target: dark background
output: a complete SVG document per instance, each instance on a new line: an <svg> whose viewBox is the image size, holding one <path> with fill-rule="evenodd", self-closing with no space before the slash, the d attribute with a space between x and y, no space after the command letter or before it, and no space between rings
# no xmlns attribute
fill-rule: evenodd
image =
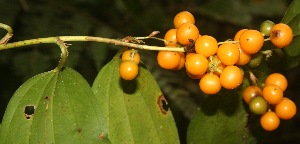
<svg viewBox="0 0 300 144"><path fill-rule="evenodd" d="M200 34L204 34L213 36L219 41L223 41L228 39L232 39L237 31L242 28L259 29L260 23L265 20L271 20L278 24L292 0L180 0L159 1L145 0L63 0L0 0L0 22L12 26L14 31L14 35L10 42L34 38L67 35L84 35L99 36L111 38L123 38L127 36L146 36L153 31L161 31L157 36L163 38L165 32L169 29L173 28L173 17L179 12L185 10L189 11L196 17L196 26L200 29ZM14 92L22 83L31 77L38 74L55 68L59 60L60 52L57 46L52 44L41 44L10 50L4 50L0 52L0 116L1 120L7 104ZM203 96L198 87L198 81L189 79L183 70L177 72L164 70L158 67L156 60L156 52L152 51L139 51L143 62L152 73L156 79L169 102L175 118L182 143L185 143L187 127L190 119L192 118L193 111L201 101ZM73 42L70 51L70 55L67 62L67 66L74 68L85 77L87 81L91 84L102 66L107 63L120 48L112 45L106 44L87 42ZM273 66L276 71L280 71L286 75L289 81L289 87L286 94L299 105L300 101L297 97L299 94L299 66L287 69L277 65ZM279 143L297 143L297 136L300 136L299 127L299 115L297 115L290 123L298 123L296 127L291 127L280 140ZM146 44L163 46L162 42L150 40ZM0 30L0 36L4 36L5 30Z"/></svg>

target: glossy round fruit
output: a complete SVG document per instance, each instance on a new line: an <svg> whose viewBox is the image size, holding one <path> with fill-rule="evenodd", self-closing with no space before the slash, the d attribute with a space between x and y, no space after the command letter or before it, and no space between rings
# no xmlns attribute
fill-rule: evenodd
<svg viewBox="0 0 300 144"><path fill-rule="evenodd" d="M127 49L129 50L125 50L122 55L122 61L131 60L132 60L138 65L140 61L140 56L138 52L136 51L138 50Z"/></svg>
<svg viewBox="0 0 300 144"><path fill-rule="evenodd" d="M171 29L167 31L164 37L164 40L167 40L165 42L165 46L177 47L177 40L176 35L177 29Z"/></svg>
<svg viewBox="0 0 300 144"><path fill-rule="evenodd" d="M221 86L219 76L218 76L214 74L208 73L204 75L201 79L199 83L199 86L203 93L207 94L209 95L218 93L221 89Z"/></svg>
<svg viewBox="0 0 300 144"><path fill-rule="evenodd" d="M187 71L186 72L187 74L190 78L195 79L200 79L206 74L204 73L199 75L195 75L191 74Z"/></svg>
<svg viewBox="0 0 300 144"><path fill-rule="evenodd" d="M252 113L259 115L261 115L267 112L268 108L268 105L266 101L263 97L259 96L255 96L257 97L252 98L250 102L249 103L249 108Z"/></svg>
<svg viewBox="0 0 300 144"><path fill-rule="evenodd" d="M133 80L138 74L138 66L134 61L130 60L128 60L121 62L121 63L119 67L119 71L120 77L124 79L125 80Z"/></svg>
<svg viewBox="0 0 300 144"><path fill-rule="evenodd" d="M224 68L220 76L220 81L222 86L227 89L232 89L236 88L242 83L243 79L243 74L241 70L241 69L236 66L228 66Z"/></svg>
<svg viewBox="0 0 300 144"><path fill-rule="evenodd" d="M265 20L267 21L262 22L260 26L260 32L265 36L269 36L270 34L271 29L275 24L275 23L269 20Z"/></svg>
<svg viewBox="0 0 300 144"><path fill-rule="evenodd" d="M239 47L240 54L239 55L239 59L237 63L235 64L238 65L245 65L249 63L251 59L251 55L247 53L246 53L240 48Z"/></svg>
<svg viewBox="0 0 300 144"><path fill-rule="evenodd" d="M280 120L276 114L275 112L269 111L264 114L262 116L260 120L260 121L262 128L268 131L272 131L276 130L279 126L280 124Z"/></svg>
<svg viewBox="0 0 300 144"><path fill-rule="evenodd" d="M275 105L282 101L283 97L283 92L280 87L279 87L275 85L266 85L263 89L263 96L267 102L273 105Z"/></svg>
<svg viewBox="0 0 300 144"><path fill-rule="evenodd" d="M159 51L157 57L157 61L160 66L165 69L171 70L173 69L177 69L179 67L181 59L181 56L179 52L167 51Z"/></svg>
<svg viewBox="0 0 300 144"><path fill-rule="evenodd" d="M284 97L282 101L276 105L275 110L277 116L282 119L287 120L288 120L294 117L296 113L297 109L295 103L291 100L285 97Z"/></svg>
<svg viewBox="0 0 300 144"><path fill-rule="evenodd" d="M245 31L249 29L242 29L240 30L235 34L234 41L239 41L240 35Z"/></svg>
<svg viewBox="0 0 300 144"><path fill-rule="evenodd" d="M206 35L205 35L198 37L198 38L195 43L195 49L196 53L202 54L204 57L208 57L213 55L216 54L216 53L218 49L218 43L216 39L214 37Z"/></svg>
<svg viewBox="0 0 300 144"><path fill-rule="evenodd" d="M237 45L230 43L225 43L220 45L217 51L217 55L219 59L220 59L223 64L228 65L233 65L237 63L239 59L240 55L240 52L237 46Z"/></svg>
<svg viewBox="0 0 300 144"><path fill-rule="evenodd" d="M283 92L284 91L285 91L288 85L288 82L285 76L279 73L273 73L271 74L267 77L265 81L265 85L275 85L281 88Z"/></svg>
<svg viewBox="0 0 300 144"><path fill-rule="evenodd" d="M189 23L185 23L181 25L177 28L176 36L178 44L179 43L185 46L191 44L191 41L194 41L195 42L199 36L199 31L197 27L193 24Z"/></svg>
<svg viewBox="0 0 300 144"><path fill-rule="evenodd" d="M181 24L188 23L195 24L195 20L194 16L189 12L187 11L183 11L181 12L180 12L174 17L173 22L175 28L178 28Z"/></svg>
<svg viewBox="0 0 300 144"><path fill-rule="evenodd" d="M291 43L293 38L293 34L292 30L288 25L283 23L278 23L280 24L275 24L272 28L270 34L270 39L273 45L274 45L279 48L283 48L287 46Z"/></svg>
<svg viewBox="0 0 300 144"><path fill-rule="evenodd" d="M199 54L193 54L186 58L186 60L185 64L186 70L187 72L193 75L201 75L207 71L208 65L208 61L203 55Z"/></svg>
<svg viewBox="0 0 300 144"><path fill-rule="evenodd" d="M173 70L178 70L183 68L185 64L185 54L183 52L179 52L180 56L180 61L178 66L176 66L178 67Z"/></svg>
<svg viewBox="0 0 300 144"><path fill-rule="evenodd" d="M243 99L245 102L245 103L249 104L249 102L250 102L252 98L259 96L262 96L262 89L255 85L251 85L247 87L246 87L243 92Z"/></svg>
<svg viewBox="0 0 300 144"><path fill-rule="evenodd" d="M255 30L246 30L241 34L239 39L240 45L243 51L249 54L254 54L258 52L262 47L264 43L264 38L262 34L259 31Z"/></svg>

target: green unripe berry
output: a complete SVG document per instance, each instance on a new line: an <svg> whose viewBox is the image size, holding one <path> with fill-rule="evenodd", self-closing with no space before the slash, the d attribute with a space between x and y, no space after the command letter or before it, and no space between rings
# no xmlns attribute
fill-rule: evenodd
<svg viewBox="0 0 300 144"><path fill-rule="evenodd" d="M259 52L251 56L251 58L247 65L248 66L252 68L257 67L259 65L260 65L261 62L263 58L263 56L261 52Z"/></svg>
<svg viewBox="0 0 300 144"><path fill-rule="evenodd" d="M265 36L269 36L270 35L270 31L271 29L275 24L275 23L269 20L265 20L267 21L262 22L260 26L260 32Z"/></svg>
<svg viewBox="0 0 300 144"><path fill-rule="evenodd" d="M261 115L267 112L268 108L268 104L265 99L261 96L257 96L255 97L250 100L249 107L250 111L255 114L260 115Z"/></svg>

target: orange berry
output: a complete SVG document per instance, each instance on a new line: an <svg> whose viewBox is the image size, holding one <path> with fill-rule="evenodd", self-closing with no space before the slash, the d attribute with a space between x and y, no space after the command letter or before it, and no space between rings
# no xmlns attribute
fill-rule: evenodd
<svg viewBox="0 0 300 144"><path fill-rule="evenodd" d="M249 54L254 54L258 52L262 47L264 43L264 38L262 34L259 31L255 30L245 30L240 36L239 41L241 49L245 52Z"/></svg>
<svg viewBox="0 0 300 144"><path fill-rule="evenodd" d="M198 38L195 43L195 49L196 53L202 54L204 57L208 57L213 55L216 54L216 53L218 49L218 45L217 41L214 37L206 35L205 35L198 37Z"/></svg>
<svg viewBox="0 0 300 144"><path fill-rule="evenodd" d="M184 67L185 63L185 54L183 52L179 52L180 56L180 61L178 66L176 66L178 67L174 69L177 70L178 70Z"/></svg>
<svg viewBox="0 0 300 144"><path fill-rule="evenodd" d="M174 17L173 22L175 28L178 28L181 24L188 23L195 24L195 20L194 16L189 12L187 11L183 11L181 12L180 12Z"/></svg>
<svg viewBox="0 0 300 144"><path fill-rule="evenodd" d="M242 29L240 30L235 34L234 41L239 41L240 35L245 31L249 29Z"/></svg>
<svg viewBox="0 0 300 144"><path fill-rule="evenodd" d="M199 75L195 75L191 74L187 71L186 72L187 74L190 78L195 79L200 79L206 74L204 73Z"/></svg>
<svg viewBox="0 0 300 144"><path fill-rule="evenodd" d="M196 41L199 36L199 31L197 27L193 24L189 23L185 23L181 25L177 28L176 36L178 44L179 43L186 46L187 45L191 44L191 41Z"/></svg>
<svg viewBox="0 0 300 144"><path fill-rule="evenodd" d="M217 55L219 59L220 59L223 64L228 65L233 65L237 63L239 59L240 52L237 46L237 45L230 43L225 43L220 45L217 51Z"/></svg>
<svg viewBox="0 0 300 144"><path fill-rule="evenodd" d="M133 80L138 74L138 66L134 61L130 60L128 60L121 62L121 63L119 67L119 71L120 77L124 79L125 80Z"/></svg>
<svg viewBox="0 0 300 144"><path fill-rule="evenodd" d="M218 93L221 89L220 79L219 76L218 76L214 74L208 73L204 75L201 79L199 83L199 86L203 93L208 94L214 94Z"/></svg>
<svg viewBox="0 0 300 144"><path fill-rule="evenodd" d="M293 118L296 113L297 109L295 103L291 100L285 97L284 97L282 101L276 105L275 110L276 113L278 117L285 120L289 120L289 119Z"/></svg>
<svg viewBox="0 0 300 144"><path fill-rule="evenodd" d="M283 75L279 73L273 73L271 74L267 77L265 81L265 85L275 85L281 88L283 92L284 91L285 91L288 85L288 82L284 75Z"/></svg>
<svg viewBox="0 0 300 144"><path fill-rule="evenodd" d="M282 101L283 97L283 92L281 88L275 85L266 85L263 89L263 96L267 102L269 102L271 104L275 105Z"/></svg>
<svg viewBox="0 0 300 144"><path fill-rule="evenodd" d="M158 64L163 68L166 69L170 70L175 69L177 69L180 64L181 57L179 52L165 51L159 51L157 57Z"/></svg>
<svg viewBox="0 0 300 144"><path fill-rule="evenodd" d="M243 94L243 99L245 102L245 103L249 104L249 103L253 97L260 96L262 96L262 89L255 85L251 85L245 88L247 89L244 89Z"/></svg>
<svg viewBox="0 0 300 144"><path fill-rule="evenodd" d="M291 28L286 24L282 23L278 23L280 24L275 24L271 29L270 33L270 37L272 44L279 48L283 48L287 46L292 42L293 38L293 32Z"/></svg>
<svg viewBox="0 0 300 144"><path fill-rule="evenodd" d="M167 40L165 42L165 46L168 46L177 47L177 40L176 35L177 29L171 29L167 31L164 37L164 40Z"/></svg>
<svg viewBox="0 0 300 144"><path fill-rule="evenodd" d="M187 58L186 59L185 65L186 69L187 72L193 75L201 75L207 71L208 65L208 61L203 55L199 54L193 54L191 55Z"/></svg>
<svg viewBox="0 0 300 144"><path fill-rule="evenodd" d="M269 111L264 114L262 116L260 120L261 125L263 128L264 129L268 131L272 131L277 129L278 128L280 124L280 120L276 114L275 112Z"/></svg>
<svg viewBox="0 0 300 144"><path fill-rule="evenodd" d="M251 59L251 55L247 53L245 53L240 47L239 49L240 53L238 63L237 61L236 65L245 65L249 63Z"/></svg>
<svg viewBox="0 0 300 144"><path fill-rule="evenodd" d="M139 64L140 60L140 56L137 51L138 50L127 49L129 50L125 50L122 55L122 61L131 60L132 60L137 64Z"/></svg>
<svg viewBox="0 0 300 144"><path fill-rule="evenodd" d="M236 88L242 83L243 79L243 74L241 70L241 69L236 66L228 66L224 68L220 76L220 81L222 86L227 89L232 89Z"/></svg>

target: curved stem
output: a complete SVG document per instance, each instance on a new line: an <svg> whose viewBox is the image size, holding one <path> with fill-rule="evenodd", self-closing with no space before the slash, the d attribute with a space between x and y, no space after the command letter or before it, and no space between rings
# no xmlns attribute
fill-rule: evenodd
<svg viewBox="0 0 300 144"><path fill-rule="evenodd" d="M8 25L1 23L0 24L0 28L4 29L10 34L14 33L13 32L12 28Z"/></svg>
<svg viewBox="0 0 300 144"><path fill-rule="evenodd" d="M13 36L12 32L13 34L13 31L11 27L5 24L1 23L0 24L0 28L4 29L8 32L7 33L0 41L0 44L4 44L8 42L8 40Z"/></svg>
<svg viewBox="0 0 300 144"><path fill-rule="evenodd" d="M158 50L171 51L184 52L184 47L165 47L153 46L145 45L130 43L115 39L104 38L102 37L82 36L59 36L60 39L65 42L70 41L88 41L99 42L117 45L120 46L129 47L138 49L153 50L160 51ZM47 38L40 38L27 40L10 43L0 45L0 50L8 49L12 48L25 46L38 44L47 43L55 43L55 39L56 41L57 37L49 37Z"/></svg>
<svg viewBox="0 0 300 144"><path fill-rule="evenodd" d="M60 37L57 37L57 38L54 42L60 47L61 51L61 58L58 65L53 71L55 72L59 72L63 67L67 59L68 55L68 51L67 49L68 47L66 43L63 43L65 42L61 40Z"/></svg>

